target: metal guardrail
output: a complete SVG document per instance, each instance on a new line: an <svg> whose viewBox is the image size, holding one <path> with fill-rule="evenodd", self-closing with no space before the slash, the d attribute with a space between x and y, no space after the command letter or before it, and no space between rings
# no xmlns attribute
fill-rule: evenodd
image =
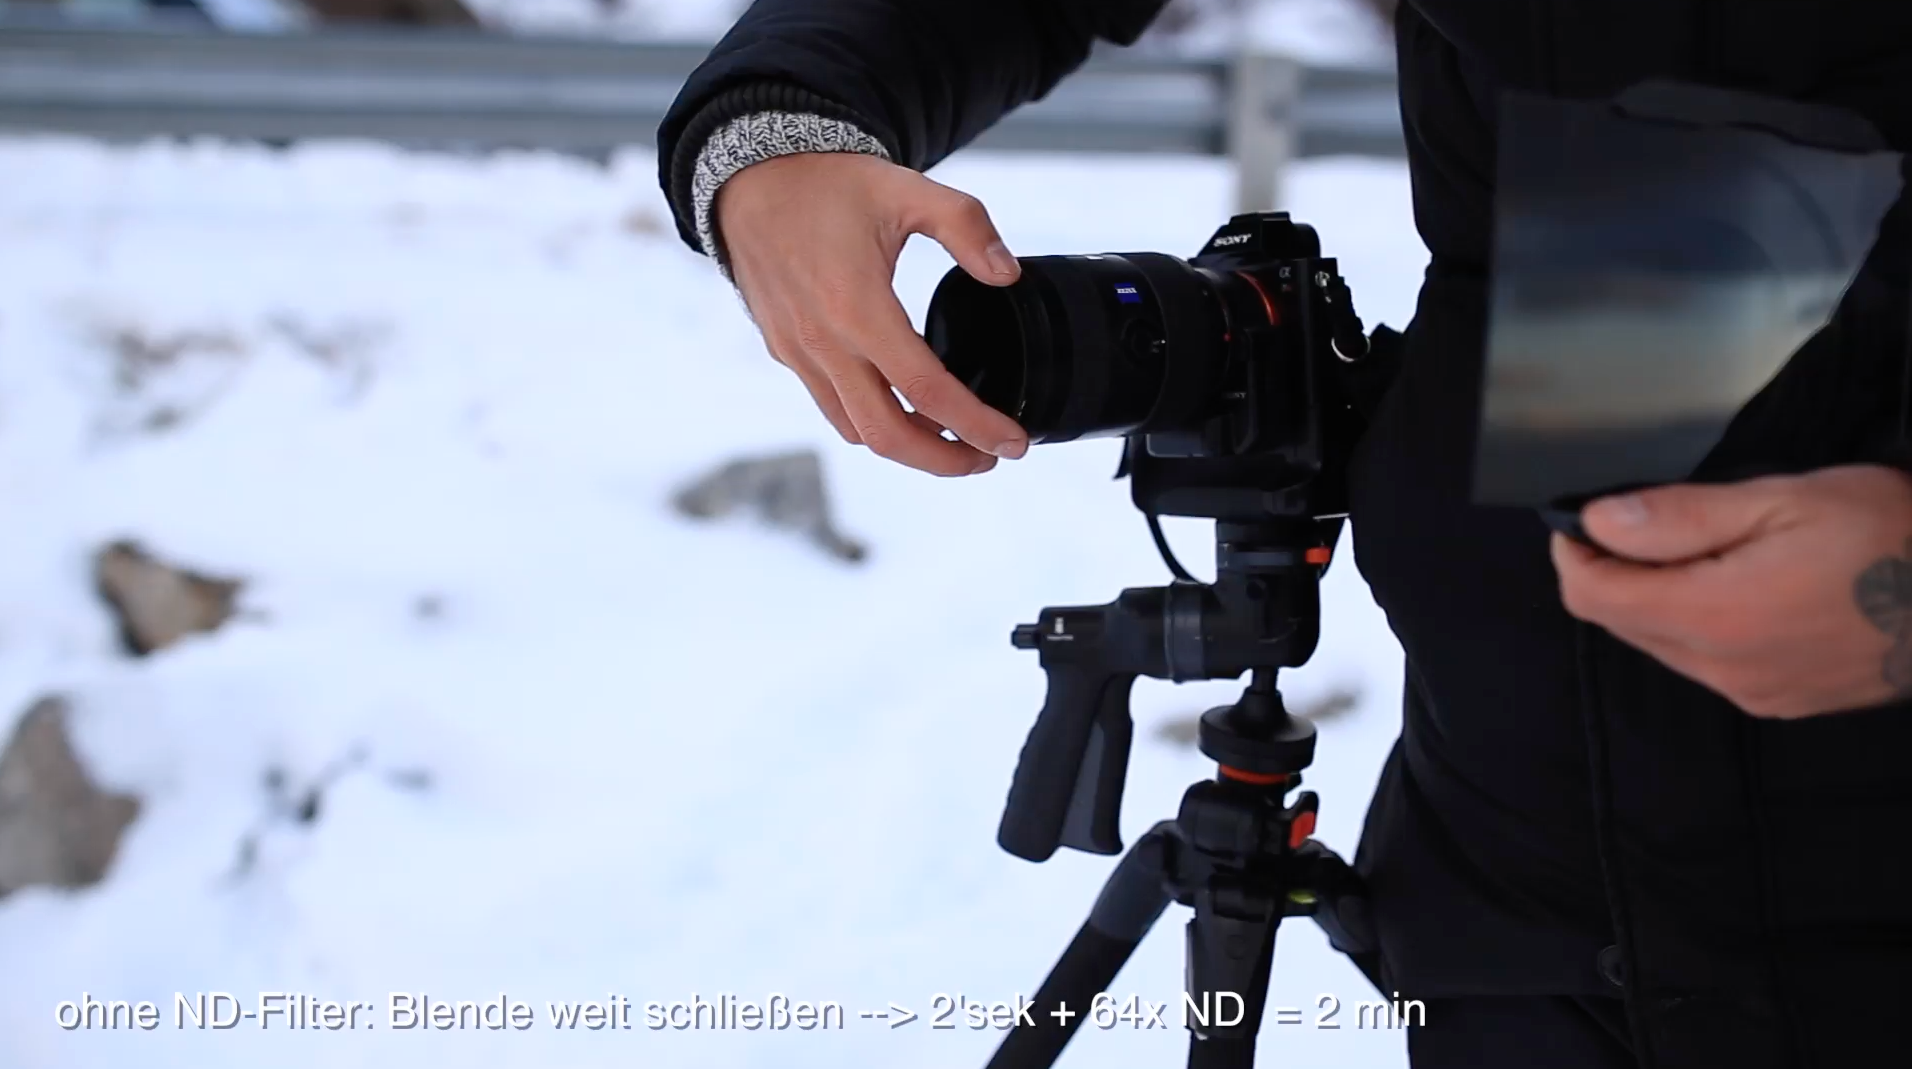
<svg viewBox="0 0 1912 1069"><path fill-rule="evenodd" d="M191 135L263 140L372 139L419 147L468 149L535 148L591 153L654 142L657 126L682 83L708 52L708 45L642 43L427 29L332 30L278 34L229 33L198 25L47 23L0 14L0 129L72 132L112 139ZM1399 155L1402 143L1392 71L1307 68L1281 57L1248 55L1229 61L1156 58L1101 52L1046 99L1020 109L976 141L978 147L1006 150L1232 155L1241 166L1243 209L1267 207L1287 158L1333 154Z"/></svg>

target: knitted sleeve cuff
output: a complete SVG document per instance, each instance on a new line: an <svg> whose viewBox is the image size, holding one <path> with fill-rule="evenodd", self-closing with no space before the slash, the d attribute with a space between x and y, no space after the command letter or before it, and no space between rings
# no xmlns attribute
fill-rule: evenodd
<svg viewBox="0 0 1912 1069"><path fill-rule="evenodd" d="M804 153L857 153L891 159L890 151L877 139L849 121L805 112L764 111L743 115L724 123L706 140L695 159L690 195L695 234L704 252L724 267L728 267L713 211L718 192L728 180L749 166L782 156Z"/></svg>

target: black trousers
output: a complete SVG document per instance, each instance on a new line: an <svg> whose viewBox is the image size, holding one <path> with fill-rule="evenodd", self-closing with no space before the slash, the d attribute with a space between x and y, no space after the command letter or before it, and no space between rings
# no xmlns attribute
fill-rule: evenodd
<svg viewBox="0 0 1912 1069"><path fill-rule="evenodd" d="M1616 998L1558 996L1484 997L1426 1000L1425 1025L1410 1025L1407 1041L1412 1069L1637 1069L1622 1001Z"/></svg>

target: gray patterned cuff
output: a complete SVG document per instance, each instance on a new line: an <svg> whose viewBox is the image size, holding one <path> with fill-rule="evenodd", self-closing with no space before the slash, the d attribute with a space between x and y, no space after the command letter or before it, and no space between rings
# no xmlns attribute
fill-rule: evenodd
<svg viewBox="0 0 1912 1069"><path fill-rule="evenodd" d="M879 140L852 124L807 113L768 111L742 116L719 128L703 146L696 161L692 189L696 234L705 253L727 269L712 213L715 199L723 184L740 171L756 163L786 155L817 152L850 152L891 158Z"/></svg>

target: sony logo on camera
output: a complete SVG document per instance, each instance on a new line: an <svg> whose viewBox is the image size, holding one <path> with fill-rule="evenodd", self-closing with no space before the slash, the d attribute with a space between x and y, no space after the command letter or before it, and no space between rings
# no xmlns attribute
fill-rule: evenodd
<svg viewBox="0 0 1912 1069"><path fill-rule="evenodd" d="M1224 248L1244 244L1251 240L1252 234L1243 233L1215 237L1210 244L1210 248Z"/></svg>

